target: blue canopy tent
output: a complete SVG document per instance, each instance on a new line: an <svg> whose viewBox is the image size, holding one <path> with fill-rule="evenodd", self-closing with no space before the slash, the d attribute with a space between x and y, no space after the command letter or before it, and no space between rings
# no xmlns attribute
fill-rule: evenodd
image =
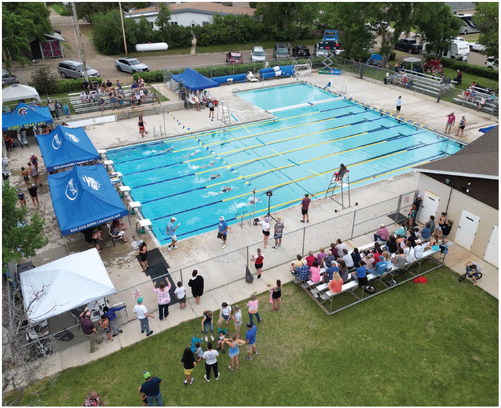
<svg viewBox="0 0 501 408"><path fill-rule="evenodd" d="M24 128L28 128L53 123L53 120L50 111L47 107L36 107L28 105L24 103L19 103L14 110L8 113L2 114L2 131L11 130L16 130Z"/></svg>
<svg viewBox="0 0 501 408"><path fill-rule="evenodd" d="M202 90L219 86L220 84L204 76L199 73L188 67L183 73L174 75L172 77L176 82L180 82L186 88L192 91Z"/></svg>
<svg viewBox="0 0 501 408"><path fill-rule="evenodd" d="M51 172L55 170L73 166L95 160L99 159L99 154L83 128L82 127L74 128L70 128L62 126L57 126L51 133L37 136L37 138L47 171Z"/></svg>
<svg viewBox="0 0 501 408"><path fill-rule="evenodd" d="M62 235L68 235L124 216L128 213L117 192L113 186L104 167L100 164L89 166L75 166L72 170L60 173L48 175L48 179L52 202Z"/></svg>
<svg viewBox="0 0 501 408"><path fill-rule="evenodd" d="M382 56L383 55L372 53L366 62L367 65L381 66L382 64Z"/></svg>

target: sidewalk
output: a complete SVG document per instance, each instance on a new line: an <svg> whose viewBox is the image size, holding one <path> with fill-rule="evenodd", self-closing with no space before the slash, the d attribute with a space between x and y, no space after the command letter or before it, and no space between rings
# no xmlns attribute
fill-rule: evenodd
<svg viewBox="0 0 501 408"><path fill-rule="evenodd" d="M256 242L253 248L261 246L261 233L259 227L238 224L230 227L227 247L223 252L213 232L181 241L178 250L169 252L163 247L159 249L174 271L226 253L223 263L211 262L201 273L209 284L209 291L203 296L200 306L189 299L187 308L181 311L174 305L166 321L151 320L151 327L155 334L186 321L200 318L204 309L218 310L222 300L233 304L249 297L253 291L262 292L267 289L266 285L280 278L284 284L292 279L287 263L299 252L300 232L292 235L289 241L284 240L284 250L266 249L265 257L284 262L283 266L264 270L263 278L248 284L243 280L247 254L241 251L233 253L231 251ZM434 99L400 89L395 89L345 75L338 77L314 74L307 81L323 87L329 81L334 82L333 89L347 88L347 96L387 111L393 110L396 97L403 95L402 116L441 131L445 124L445 116L453 110L457 113L461 108L446 102L436 103ZM149 133L144 140L137 134L137 117L101 125L93 125L86 128L91 139L98 149L162 139L190 132L195 132L224 127L225 123L209 120L208 110L197 111L185 109L166 113L165 121L162 113L144 116ZM114 247L108 244L100 254L118 292L140 284L147 308L156 310L156 300L151 290L151 281L143 275L132 248L127 244ZM89 354L88 342L84 342L50 357L40 376L52 375L68 367L81 365L104 356L143 339L138 322L134 321L124 326L124 333L116 337L113 343L103 343L97 353ZM32 259L35 265L43 264L68 254L66 244L72 253L89 248L79 233L63 239L60 235L46 186L40 196L43 215L47 221L47 233L50 242ZM238 97L238 91L296 82L296 79L278 79L254 84L249 83L218 87L210 90L212 96L227 103L236 120L232 125L270 118L270 114ZM352 203L358 202L359 209L417 188L417 175L411 172L397 177L352 190ZM353 211L354 207L343 210L330 199L317 199L312 202L311 225ZM315 227L316 235L307 241L310 247L304 250L314 250L336 239L340 225L325 223ZM485 114L472 111L467 113L468 124L463 141L471 142L481 135L477 129L496 123ZM16 149L11 155L11 182L17 186L25 186L17 170L25 163L32 151L40 158L39 148L33 146L27 150ZM478 286L498 298L498 270L491 265L480 262L484 276ZM471 255L455 244L446 259L446 265L463 274L465 260ZM296 206L279 212L286 225L286 232L300 230L304 225L299 222L299 210ZM147 233L141 236L151 249L155 247L153 238ZM131 319L133 300L131 293L125 300ZM217 288L222 283L226 283L229 272L239 281ZM161 125L167 135L160 136L157 130ZM128 231L134 230L135 217L131 215L131 226ZM191 269L182 271L185 283ZM164 89L162 93L172 99L171 91ZM361 244L355 239L351 246ZM233 265L227 271L224 265ZM41 162L42 175L45 170ZM160 90L164 85L156 85Z"/></svg>

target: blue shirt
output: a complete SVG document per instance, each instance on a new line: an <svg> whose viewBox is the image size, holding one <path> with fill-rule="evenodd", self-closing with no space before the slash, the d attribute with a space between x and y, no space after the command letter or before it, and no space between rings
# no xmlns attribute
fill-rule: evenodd
<svg viewBox="0 0 501 408"><path fill-rule="evenodd" d="M197 343L202 343L203 340L194 336L193 338L192 336L190 347L191 351L195 353L197 349L198 348L194 345Z"/></svg>
<svg viewBox="0 0 501 408"><path fill-rule="evenodd" d="M218 227L218 232L225 233L228 227L226 221L220 221Z"/></svg>
<svg viewBox="0 0 501 408"><path fill-rule="evenodd" d="M334 255L328 255L324 258L324 262L327 267L329 267L335 259Z"/></svg>
<svg viewBox="0 0 501 408"><path fill-rule="evenodd" d="M333 273L335 272L339 272L339 268L336 266L332 266L327 268L326 267L326 272L328 275L329 281L333 279Z"/></svg>
<svg viewBox="0 0 501 408"><path fill-rule="evenodd" d="M425 240L429 239L431 235L431 229L426 227L424 227L421 231L421 238Z"/></svg>
<svg viewBox="0 0 501 408"><path fill-rule="evenodd" d="M381 275L385 273L386 271L387 266L387 262L383 259L384 260L381 260L375 264L375 268L374 273L377 275Z"/></svg>
<svg viewBox="0 0 501 408"><path fill-rule="evenodd" d="M160 394L160 384L161 380L157 377L152 377L151 379L143 383L139 391L145 394L149 397L151 397L156 396Z"/></svg>
<svg viewBox="0 0 501 408"><path fill-rule="evenodd" d="M357 278L361 278L366 277L367 274L366 271L367 270L365 264L364 266L360 266L360 267L356 269L356 274Z"/></svg>
<svg viewBox="0 0 501 408"><path fill-rule="evenodd" d="M254 344L256 342L257 326L253 325L253 327L247 330L246 335L246 339L250 345Z"/></svg>
<svg viewBox="0 0 501 408"><path fill-rule="evenodd" d="M174 222L172 222L167 225L167 231L168 235L171 235L169 236L175 235L175 226Z"/></svg>
<svg viewBox="0 0 501 408"><path fill-rule="evenodd" d="M302 265L296 269L296 277L300 280L304 280L304 281L308 280L309 276L310 269L309 268L307 265Z"/></svg>
<svg viewBox="0 0 501 408"><path fill-rule="evenodd" d="M116 317L116 312L121 310L125 308L126 307L125 305L121 307L115 307L109 308L109 309L105 314L107 318L111 321L115 320L117 316Z"/></svg>

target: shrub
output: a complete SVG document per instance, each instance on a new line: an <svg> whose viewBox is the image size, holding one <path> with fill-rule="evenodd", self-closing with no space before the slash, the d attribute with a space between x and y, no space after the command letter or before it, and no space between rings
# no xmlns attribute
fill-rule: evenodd
<svg viewBox="0 0 501 408"><path fill-rule="evenodd" d="M57 78L55 74L51 73L48 67L42 67L33 73L31 77L31 82L28 84L33 87L41 94L46 94L46 95L55 93L57 88Z"/></svg>
<svg viewBox="0 0 501 408"><path fill-rule="evenodd" d="M142 77L145 81L147 83L163 82L163 70L158 70L154 71L137 73L132 74L135 81L140 77Z"/></svg>
<svg viewBox="0 0 501 408"><path fill-rule="evenodd" d="M83 78L79 79L66 79L57 81L56 88L56 93L67 93L78 92L82 90L83 86L82 84L84 80ZM97 81L101 84L101 78L93 78L88 81L93 82Z"/></svg>

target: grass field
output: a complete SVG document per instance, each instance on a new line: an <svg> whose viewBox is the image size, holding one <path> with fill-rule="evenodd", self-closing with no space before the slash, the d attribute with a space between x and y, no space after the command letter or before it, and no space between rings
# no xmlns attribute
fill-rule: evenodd
<svg viewBox="0 0 501 408"><path fill-rule="evenodd" d="M456 274L444 267L428 274L429 284L408 283L333 316L327 316L292 282L284 287L283 308L279 313L270 313L267 293L259 295L263 320L259 326L257 344L260 353L251 361L245 360L242 347L240 371L229 372L227 355L219 355L220 380L205 383L203 365L199 364L194 371L195 383L191 386L183 386L183 370L180 361L183 349L189 342L194 332L199 333L200 320L187 322L83 367L68 369L58 375L54 384L42 381L35 388L41 391L42 402L27 398L22 403L52 406L81 405L87 391L97 390L108 405L140 405L138 389L142 381L142 371L146 369L162 379L162 394L167 405L194 406L290 405L295 406L331 405L340 406L441 406L498 406L498 301L469 282L458 283ZM134 324L126 330L139 330L139 326Z"/></svg>

